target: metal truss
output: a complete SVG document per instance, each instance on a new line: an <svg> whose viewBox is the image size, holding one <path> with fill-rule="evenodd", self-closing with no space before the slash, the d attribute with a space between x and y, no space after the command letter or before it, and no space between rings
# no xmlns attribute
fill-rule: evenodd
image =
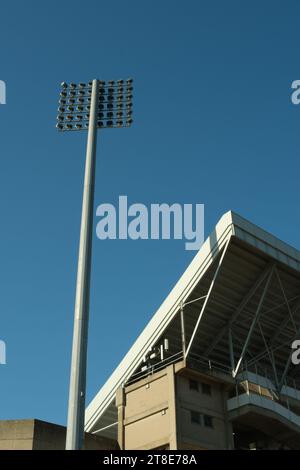
<svg viewBox="0 0 300 470"><path fill-rule="evenodd" d="M270 262L265 267L233 313L228 321L220 328L218 333L207 349L203 352L203 357L209 360L212 353L219 343L226 337L228 342L228 350L232 375L235 379L243 366L260 368L266 365L265 360L270 363L275 386L279 394L285 382L291 363L292 350L289 354L283 369L282 363L279 371L275 359L274 353L284 348L290 347L292 340L300 335L300 328L295 319L295 315L300 307L300 293L289 300L285 289L276 262ZM180 311L182 346L185 359L189 355L194 344L201 320L214 293L214 287L221 270L223 260L228 248L229 240L222 252L206 295L181 305ZM196 321L189 343L186 345L184 318L184 307L189 304L202 299L204 300ZM276 278L279 291L283 301L268 309L263 308L271 283ZM254 331L260 333L264 346L259 352L253 353L250 346ZM287 314L279 325L267 315L275 311L286 306ZM239 318L242 313L249 316L250 323L247 322L247 334L245 339L240 340L235 333L241 327L245 334L245 326ZM287 341L278 341L280 334L290 325L294 331L294 336ZM249 303L260 289L259 299L255 311L246 308ZM276 330L271 337L266 334L264 328L271 328ZM234 349L235 339L238 343L239 354L237 358ZM230 306L230 299L224 299L223 306ZM217 298L216 303L222 304Z"/></svg>
<svg viewBox="0 0 300 470"><path fill-rule="evenodd" d="M225 255L227 251L229 245L230 239L228 239L222 253L217 265L217 267L212 280L204 302L198 317L195 327L188 345L185 349L185 358L187 357L192 346L199 326L202 317L204 313L212 292L222 264Z"/></svg>
<svg viewBox="0 0 300 470"><path fill-rule="evenodd" d="M230 329L231 329L232 325L236 320L240 314L245 308L248 303L253 296L261 285L269 273L272 265L268 265L263 271L259 277L243 299L239 306L234 312L232 316L228 322L224 325L216 336L214 340L206 351L205 350L204 356L208 357L211 352L220 341L227 332L227 335Z"/></svg>
<svg viewBox="0 0 300 470"><path fill-rule="evenodd" d="M234 378L235 377L239 371L240 367L245 355L252 335L257 322L261 314L261 309L273 274L274 273L275 265L272 265L269 269L267 280L264 287L263 292L261 297L256 311L251 324L245 343L243 347L242 352L235 368L232 374Z"/></svg>

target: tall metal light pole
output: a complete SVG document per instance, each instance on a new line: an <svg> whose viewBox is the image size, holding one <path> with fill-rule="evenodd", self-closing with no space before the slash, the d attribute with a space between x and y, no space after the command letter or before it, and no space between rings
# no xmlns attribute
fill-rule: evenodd
<svg viewBox="0 0 300 470"><path fill-rule="evenodd" d="M91 263L93 220L93 211L96 159L97 128L128 127L132 124L132 79L105 82L95 79L87 85L83 83L75 84L62 83L58 111L59 111L57 127L58 131L88 130L84 184L81 223L75 305L72 356L69 395L68 416L66 444L66 450L82 449L84 441L84 422L86 383L87 349L88 333L89 307Z"/></svg>

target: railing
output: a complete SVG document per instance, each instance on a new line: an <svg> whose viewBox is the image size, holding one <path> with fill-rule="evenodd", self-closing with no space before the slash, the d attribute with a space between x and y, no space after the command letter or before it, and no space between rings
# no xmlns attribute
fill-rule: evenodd
<svg viewBox="0 0 300 470"><path fill-rule="evenodd" d="M228 364L222 363L193 353L189 353L188 358L188 365L196 370L207 373L220 372L228 376L232 377L232 369ZM180 351L164 359L148 365L145 362L143 370L140 369L144 365L139 366L140 370L134 373L126 384L128 385L157 372L169 365L184 360L183 351ZM256 380L251 378L251 382L256 383L269 389L274 393L275 389L272 371L262 367L262 373L258 373L258 367L248 367L245 363L237 377L237 381L240 382L247 377L244 375L250 373L253 377L256 376ZM281 393L300 400L300 382L290 378L286 377L284 385ZM261 383L262 378L266 383Z"/></svg>
<svg viewBox="0 0 300 470"><path fill-rule="evenodd" d="M206 372L211 371L216 371L224 373L227 375L231 375L232 377L232 372L230 367L226 364L213 360L191 353L189 355L188 363L191 365L195 365L197 369L205 370Z"/></svg>
<svg viewBox="0 0 300 470"><path fill-rule="evenodd" d="M264 396L253 393L244 393L232 398L227 400L227 407L228 411L233 411L239 408L241 408L247 405L251 405L266 409L275 413L283 417L292 423L300 427L300 416L295 413L288 408L279 403Z"/></svg>
<svg viewBox="0 0 300 470"><path fill-rule="evenodd" d="M180 362L183 358L183 352L181 351L179 352L174 354L166 358L165 359L155 363L148 366L146 364L144 365L145 369L137 372L132 375L126 385L129 385L137 381L150 375L152 375L156 372L163 369L167 366L173 363ZM139 366L142 367L144 366Z"/></svg>
<svg viewBox="0 0 300 470"><path fill-rule="evenodd" d="M184 358L182 350L160 361L155 363L148 366L146 364L144 365L145 369L134 373L130 378L130 379L125 385L129 385L158 371L173 363L179 362ZM227 375L232 375L230 367L225 364L216 361L212 361L202 356L190 353L188 357L188 364L197 370L202 371L209 372L216 371L221 372ZM140 368L144 366L140 366Z"/></svg>

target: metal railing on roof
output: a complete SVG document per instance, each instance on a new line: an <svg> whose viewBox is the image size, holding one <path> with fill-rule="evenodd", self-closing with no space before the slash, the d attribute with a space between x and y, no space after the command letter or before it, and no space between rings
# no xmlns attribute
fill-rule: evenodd
<svg viewBox="0 0 300 470"><path fill-rule="evenodd" d="M159 371L163 369L167 366L173 363L180 362L183 358L183 351L180 351L166 358L165 359L155 363L148 366L146 364L144 365L145 369L139 371L134 373L126 383L126 385L129 385L150 375L153 375L154 373Z"/></svg>

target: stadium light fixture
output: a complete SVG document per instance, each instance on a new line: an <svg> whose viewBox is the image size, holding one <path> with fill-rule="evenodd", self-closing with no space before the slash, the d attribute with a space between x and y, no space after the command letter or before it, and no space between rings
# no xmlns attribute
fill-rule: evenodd
<svg viewBox="0 0 300 470"><path fill-rule="evenodd" d="M132 79L127 79L126 81L122 80L115 81L111 80L107 82L97 80L97 108L98 114L94 124L99 128L129 127L132 123L132 111L128 111L132 106L132 93L133 89L132 84ZM81 82L80 84L62 82L60 96L57 120L57 129L60 131L74 131L83 129L86 130L91 125L89 111L90 111L93 92L92 81L87 84ZM80 120L83 127L79 127L69 121ZM120 109L127 108L127 112L120 115Z"/></svg>
<svg viewBox="0 0 300 470"><path fill-rule="evenodd" d="M97 129L130 127L132 123L132 79L103 81L95 79L87 84L82 82L78 84L62 82L61 87L57 120L56 126L59 132L63 132L88 130L85 171L81 223L77 275L72 353L69 395L66 449L71 450L82 449L84 438L84 422L86 387L87 346L88 338L89 303L92 243L94 193L96 159ZM121 113L123 109L127 110Z"/></svg>

